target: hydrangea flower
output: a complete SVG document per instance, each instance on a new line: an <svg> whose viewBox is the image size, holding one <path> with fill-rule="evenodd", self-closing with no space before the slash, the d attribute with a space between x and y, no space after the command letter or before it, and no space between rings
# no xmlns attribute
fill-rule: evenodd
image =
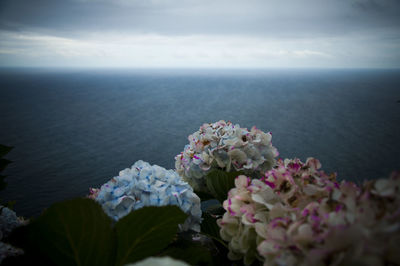
<svg viewBox="0 0 400 266"><path fill-rule="evenodd" d="M208 172L214 169L222 169L226 171L242 171L249 174L255 172L259 172L263 174L274 166L275 162L275 158L278 154L276 148L272 146L271 140L272 136L271 133L265 133L255 127L250 130L222 120L218 122L202 125L199 130L195 132L188 137L189 143L185 146L184 151L179 154L175 157L175 164L176 170L195 190L208 192L205 182L205 177Z"/></svg>
<svg viewBox="0 0 400 266"><path fill-rule="evenodd" d="M17 217L16 213L10 209L6 207L0 205L0 240L6 237L17 227L23 225L27 223L22 217ZM23 254L23 251L8 244L0 241L0 265L2 260L9 256L14 256Z"/></svg>
<svg viewBox="0 0 400 266"><path fill-rule="evenodd" d="M322 166L317 159L310 158L303 164L299 159L279 161L277 167L267 172L264 178L252 180L243 175L236 178L235 187L228 193L228 198L223 205L226 212L218 222L221 237L228 242L230 251L228 257L233 260L244 258L245 264L249 265L256 259L263 261L265 265L368 265L400 264L400 258L397 244L400 238L400 173L394 173L390 178L367 182L360 188L350 182L337 183L334 175L327 175L318 169Z"/></svg>
<svg viewBox="0 0 400 266"><path fill-rule="evenodd" d="M179 260L174 259L170 257L149 257L147 258L142 260L138 262L130 264L126 264L125 266L147 266L151 265L152 266L190 266L186 262Z"/></svg>
<svg viewBox="0 0 400 266"><path fill-rule="evenodd" d="M193 190L175 171L166 169L157 165L152 165L141 160L138 161L130 168L120 171L119 175L113 178L98 189L90 189L90 197L94 199L101 204L105 212L116 221L132 211L136 210L145 206L158 206L175 205L180 207L185 213L189 215L185 222L180 228L185 231L191 229L199 232L201 219L200 199L193 191Z"/></svg>

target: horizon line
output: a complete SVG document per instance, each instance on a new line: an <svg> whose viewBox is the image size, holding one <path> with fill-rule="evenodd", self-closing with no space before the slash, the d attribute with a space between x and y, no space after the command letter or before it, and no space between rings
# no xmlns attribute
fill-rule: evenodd
<svg viewBox="0 0 400 266"><path fill-rule="evenodd" d="M315 67L308 66L300 67L239 67L194 67L195 66L179 67L174 66L172 67L167 67L163 66L159 67L152 67L146 66L142 67L132 66L0 66L0 69L35 69L42 70L46 69L59 70L65 69L66 70L80 69L85 70L126 70L245 70L243 71L250 70L400 70L400 66L398 67L386 67L372 66L350 67L329 67L325 66Z"/></svg>

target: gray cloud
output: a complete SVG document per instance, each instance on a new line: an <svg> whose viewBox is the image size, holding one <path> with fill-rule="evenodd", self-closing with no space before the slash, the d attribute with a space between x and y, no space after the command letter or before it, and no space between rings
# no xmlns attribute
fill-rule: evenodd
<svg viewBox="0 0 400 266"><path fill-rule="evenodd" d="M170 34L174 35L197 34L228 34L267 35L271 37L334 36L358 32L388 29L397 30L400 25L400 1L383 0L378 2L370 0L339 1L317 0L293 1L263 1L259 0L239 1L212 1L208 0L200 1L144 1L130 0L104 1L42 0L31 1L27 0L2 0L0 10L0 28L7 30L24 30L28 29L56 34L75 34L96 31L109 31Z"/></svg>
<svg viewBox="0 0 400 266"><path fill-rule="evenodd" d="M88 65L111 65L142 66L146 64L150 66L224 66L239 65L267 67L303 66L318 67L400 67L400 1L393 0L219 0L54 0L1 0L0 6L0 65L36 65L40 64L53 65L80 65L84 62Z"/></svg>

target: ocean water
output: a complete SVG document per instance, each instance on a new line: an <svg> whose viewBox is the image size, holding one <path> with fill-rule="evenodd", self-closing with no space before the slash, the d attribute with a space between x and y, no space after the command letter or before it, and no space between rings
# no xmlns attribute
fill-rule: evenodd
<svg viewBox="0 0 400 266"><path fill-rule="evenodd" d="M15 147L7 157L14 162L6 169L8 186L0 195L1 200L16 200L15 209L19 215L29 216L36 215L54 202L88 194L88 187L98 187L139 159L168 168L174 168L174 158L188 142L187 137L206 122L213 122L223 119L250 128L254 125L273 134L273 143L278 149L282 158L299 158L303 160L311 156L319 158L325 172L337 172L339 178L359 182L368 179L388 176L392 170L400 170L400 71L394 70L159 70L23 69L1 69L0 74L0 143Z"/></svg>

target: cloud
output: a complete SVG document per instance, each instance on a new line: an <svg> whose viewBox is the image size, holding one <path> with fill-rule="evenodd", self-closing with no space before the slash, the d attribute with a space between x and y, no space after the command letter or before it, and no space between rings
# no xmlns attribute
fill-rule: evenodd
<svg viewBox="0 0 400 266"><path fill-rule="evenodd" d="M47 58L59 58L55 64L70 64L94 66L98 63L102 66L129 66L136 67L145 66L149 67L164 66L176 67L187 66L197 67L216 66L226 67L234 65L241 66L269 66L268 60L289 60L295 58L325 58L330 57L326 53L312 50L295 50L302 46L307 46L307 43L293 45L289 42L283 43L278 41L263 38L232 36L193 35L189 36L175 36L148 34L142 35L100 34L92 34L91 38L81 39L64 38L37 34L21 33L17 34L4 32L0 35L2 40L0 53L17 55L27 58L43 58L45 63Z"/></svg>
<svg viewBox="0 0 400 266"><path fill-rule="evenodd" d="M1 0L0 5L0 58L2 65L75 65L99 66L190 67L231 66L256 67L283 67L287 66L302 67L395 67L400 65L399 55L400 23L399 13L400 1L390 0L375 1L369 0L305 0L299 1L279 0L205 0L201 1L193 0L36 0L34 4L27 0Z"/></svg>
<svg viewBox="0 0 400 266"><path fill-rule="evenodd" d="M178 1L168 0L149 0L145 1L133 0L89 0L85 1L69 0L36 0L34 5L30 0L2 0L0 10L0 28L5 29L32 30L46 33L66 35L86 34L93 31L117 31L125 33L149 33L167 35L198 34L227 34L260 35L272 37L286 37L335 36L354 33L354 31L369 30L379 26L396 27L400 26L400 20L395 11L399 9L400 5L399 1L381 0L388 4L370 4L375 1L348 1L308 0L298 1L280 0L250 0L246 1L230 0L205 0L201 1L187 0ZM381 7L379 12L373 12L375 5ZM371 16L372 12L378 15Z"/></svg>
<svg viewBox="0 0 400 266"><path fill-rule="evenodd" d="M92 33L88 38L67 38L28 33L20 33L0 32L0 62L4 65L15 63L17 66L23 60L25 65L38 66L124 67L222 67L226 68L281 67L374 67L374 63L377 59L376 55L383 47L387 52L385 64L379 67L387 67L388 62L398 62L400 54L398 45L360 48L365 39L359 39L349 47L347 39L327 39L323 38L301 39L277 39L261 37L241 36L190 35L176 36L153 34L145 34L127 35L115 33ZM379 55L379 59L385 58Z"/></svg>

